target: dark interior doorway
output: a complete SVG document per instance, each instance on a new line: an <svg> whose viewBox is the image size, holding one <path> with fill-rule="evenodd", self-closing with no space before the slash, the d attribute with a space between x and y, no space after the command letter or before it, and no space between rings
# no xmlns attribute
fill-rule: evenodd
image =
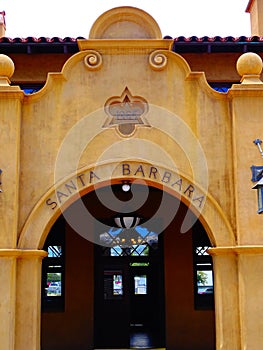
<svg viewBox="0 0 263 350"><path fill-rule="evenodd" d="M156 236L153 244L147 243L134 245L130 247L126 247L116 246L111 248L95 245L95 285L94 311L95 348L152 348L163 347L165 342L164 288L163 259L163 248L161 235Z"/></svg>

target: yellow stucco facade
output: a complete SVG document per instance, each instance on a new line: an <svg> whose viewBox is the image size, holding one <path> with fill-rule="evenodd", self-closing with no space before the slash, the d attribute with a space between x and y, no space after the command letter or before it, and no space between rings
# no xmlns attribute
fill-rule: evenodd
<svg viewBox="0 0 263 350"><path fill-rule="evenodd" d="M200 219L214 247L210 249L214 265L216 350L260 350L262 345L263 239L261 229L262 217L257 214L256 190L252 190L250 168L252 164L262 165L252 141L260 136L263 101L263 85L260 79L262 64L258 55L244 54L237 67L241 82L233 85L227 93L218 93L208 86L204 73L193 71L183 57L171 51L172 40L163 39L158 25L153 18L143 11L132 7L112 9L99 17L92 27L89 40L78 40L79 51L66 61L61 71L49 73L45 86L35 94L27 95L17 86L11 86L9 80L15 72L12 62L5 55L0 55L0 96L2 192L0 196L0 274L1 278L0 293L0 343L3 350L40 350L41 304L41 264L46 252L42 249L50 229L61 213L79 198L97 188L127 180L162 189L181 201Z"/></svg>

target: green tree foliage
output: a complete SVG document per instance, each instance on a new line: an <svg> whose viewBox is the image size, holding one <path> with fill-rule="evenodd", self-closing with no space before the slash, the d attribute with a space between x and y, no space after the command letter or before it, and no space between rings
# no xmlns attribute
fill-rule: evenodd
<svg viewBox="0 0 263 350"><path fill-rule="evenodd" d="M47 282L54 282L61 281L61 273L48 273L47 276Z"/></svg>
<svg viewBox="0 0 263 350"><path fill-rule="evenodd" d="M203 271L198 271L197 274L197 283L200 284L205 285L207 283L208 277L207 273L206 273Z"/></svg>

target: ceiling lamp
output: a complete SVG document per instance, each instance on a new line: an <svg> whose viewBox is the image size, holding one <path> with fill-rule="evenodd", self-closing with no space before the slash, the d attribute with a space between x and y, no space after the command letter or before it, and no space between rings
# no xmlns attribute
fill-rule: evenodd
<svg viewBox="0 0 263 350"><path fill-rule="evenodd" d="M136 216L118 216L114 218L114 221L117 226L117 227L125 229L130 229L135 227L138 225L139 225L141 218Z"/></svg>
<svg viewBox="0 0 263 350"><path fill-rule="evenodd" d="M114 239L115 243L116 243L122 247L131 247L135 245L142 244L143 240L143 239L140 234L136 231L136 226L139 225L141 218L136 216L123 216L121 215L114 218L114 221L118 228L122 228L122 230L118 236Z"/></svg>
<svg viewBox="0 0 263 350"><path fill-rule="evenodd" d="M122 183L122 190L125 192L129 192L131 189L131 184L129 180L123 180Z"/></svg>

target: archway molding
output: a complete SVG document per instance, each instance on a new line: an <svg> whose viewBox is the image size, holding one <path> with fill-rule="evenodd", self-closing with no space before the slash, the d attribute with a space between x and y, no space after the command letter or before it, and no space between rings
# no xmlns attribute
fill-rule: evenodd
<svg viewBox="0 0 263 350"><path fill-rule="evenodd" d="M194 213L196 218L198 218L204 227L211 241L214 246L233 246L235 243L235 237L231 226L222 209L211 194L202 189L202 187L192 179L183 174L158 165L132 160L134 161L105 163L96 166L83 168L60 181L47 191L35 206L28 218L22 230L18 244L18 249L41 249L53 224L59 216L73 203L89 192L105 186L118 183L120 184L124 181L130 181L158 188L169 193L184 203L188 208L190 213Z"/></svg>

